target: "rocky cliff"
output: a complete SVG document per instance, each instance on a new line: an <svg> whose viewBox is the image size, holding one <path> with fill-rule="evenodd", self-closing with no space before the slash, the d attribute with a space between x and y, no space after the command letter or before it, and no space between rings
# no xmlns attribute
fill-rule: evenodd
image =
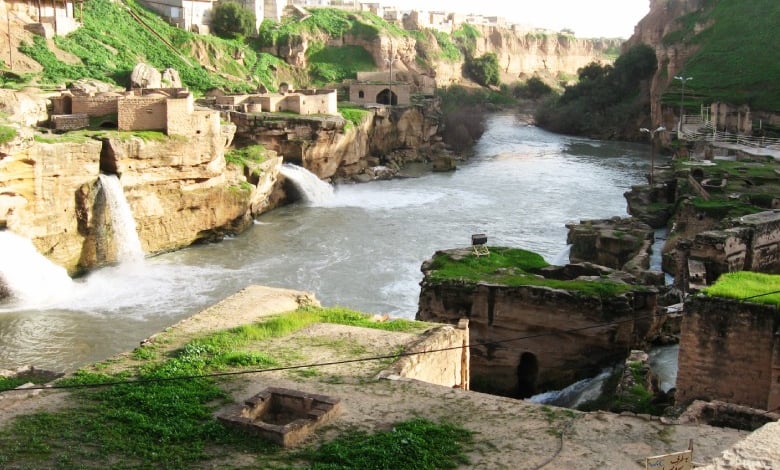
<svg viewBox="0 0 780 470"><path fill-rule="evenodd" d="M264 202L273 185L281 158L270 158L255 174L254 180L249 184L239 168L225 166L224 151L227 141L224 132L214 135L198 135L188 139L160 135L149 140L127 133L111 132L38 136L33 138L29 128L23 132L28 137L18 137L0 147L0 226L31 239L40 252L72 273L99 265L116 261L103 189L98 180L100 173L118 174L133 215L145 253L156 253L189 245L199 240L219 237L222 233L240 231L251 222L252 211L259 212L266 209Z"/></svg>
<svg viewBox="0 0 780 470"><path fill-rule="evenodd" d="M377 165L390 165L396 168L405 159L413 160L426 158L441 150L437 144L440 140L436 135L440 125L438 109L433 103L426 105L389 108L383 107L367 110L364 120L356 125L338 116L328 117L282 116L269 113L255 114L231 113L230 118L237 128L235 140L246 143L257 143L283 155L286 162L294 163L304 167L322 179L344 178L349 179L364 175ZM404 156L394 155L395 151L402 151Z"/></svg>
<svg viewBox="0 0 780 470"><path fill-rule="evenodd" d="M643 343L648 334L658 327L653 316L656 306L656 290L643 288L629 289L618 295L600 295L567 289L558 284L541 280L543 276L548 279L574 279L596 282L605 274L604 268L584 265L571 265L567 267L554 267L538 272L536 279L526 285L512 285L491 281L468 281L461 279L442 280L435 274L437 262L426 261L422 268L424 272L417 315L418 320L456 324L460 318L468 318L472 344L478 345L471 347L472 389L523 398L542 391L562 388L580 379L595 375L601 368L625 358L630 350ZM459 259L470 259L471 255L462 249L436 253ZM470 261L479 265L479 259Z"/></svg>
<svg viewBox="0 0 780 470"><path fill-rule="evenodd" d="M563 79L576 76L577 70L591 62L611 61L610 57L618 51L622 41L618 39L581 39L561 34L539 34L509 27L473 25L478 34L474 51L475 57L487 53L495 53L499 60L502 82L510 83L539 74ZM321 34L291 36L289 41L279 46L265 50L284 59L288 64L301 68L307 67L307 50L314 43L326 43L330 46L358 46L368 51L377 66L383 70L392 58L396 73L410 72L414 75L434 76L439 87L467 81L463 75L463 59L452 61L436 57L441 55L434 37L427 38L431 45L424 45L413 37L382 33L372 38L348 34L338 37L331 37ZM420 50L431 48L424 54L435 59L427 61L421 60Z"/></svg>
<svg viewBox="0 0 780 470"><path fill-rule="evenodd" d="M656 51L658 67L651 84L651 112L650 121L652 126L665 125L668 129L672 129L676 126L675 107L662 106L661 97L677 75L683 70L686 60L696 52L698 45L694 42L667 41L663 39L672 33L685 29L685 23L678 20L691 13L701 9L710 2L706 0L650 0L650 12L636 25L634 33L624 45L624 50L636 44L646 44L652 46ZM697 25L693 27L697 32L709 25ZM670 137L663 132L660 139L668 141Z"/></svg>

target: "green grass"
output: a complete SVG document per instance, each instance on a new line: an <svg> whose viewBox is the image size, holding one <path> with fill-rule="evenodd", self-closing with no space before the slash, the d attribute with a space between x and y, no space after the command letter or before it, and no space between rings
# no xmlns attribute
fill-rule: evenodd
<svg viewBox="0 0 780 470"><path fill-rule="evenodd" d="M780 4L775 0L722 0L708 2L710 8L684 16L679 21L680 29L664 37L664 44L672 45L681 42L696 46L698 50L686 63L681 75L693 77L686 85L686 107L698 109L699 104L721 101L735 105L748 104L754 110L780 111L780 89L774 85L780 73L780 49L761 46L776 42L776 28L780 21ZM680 82L675 80L666 91L664 101L678 104L681 94ZM705 24L712 21L712 25L696 34L694 28L696 24Z"/></svg>
<svg viewBox="0 0 780 470"><path fill-rule="evenodd" d="M340 105L339 110L340 114L344 117L344 119L351 123L355 126L359 126L372 116L372 112L367 110L364 108Z"/></svg>
<svg viewBox="0 0 780 470"><path fill-rule="evenodd" d="M82 27L65 37L54 38L58 47L80 58L81 64L69 64L61 61L49 50L45 40L37 35L31 43L21 44L20 51L40 63L44 68L41 79L45 83L70 82L79 78L93 78L126 86L133 67L139 62L146 62L160 70L170 67L177 69L185 85L197 92L203 92L211 88L217 87L232 91L247 91L253 89L255 84L246 82L245 77L255 72L259 75L257 81L268 80L270 76L267 70L258 70L258 64L267 65L272 62L266 57L258 58L255 52L241 44L212 37L206 38L172 27L155 14L151 13L130 0L121 5L107 0L94 0L84 4L84 19ZM189 51L195 44L203 44L204 48L210 50L214 63L210 65L221 72L211 72L196 61ZM166 38L174 47L167 46L131 16L128 9L137 15L158 34ZM239 49L244 53L245 63L253 65L249 69L232 58L232 52ZM237 75L231 79L226 73Z"/></svg>
<svg viewBox="0 0 780 470"><path fill-rule="evenodd" d="M315 449L304 450L296 455L310 463L305 467L314 470L345 470L349 469L360 470L407 469L424 470L451 469L470 463L465 453L473 441L473 433L460 427L447 423L434 423L422 418L415 418L395 425L392 430L370 434L357 430L353 431Z"/></svg>
<svg viewBox="0 0 780 470"><path fill-rule="evenodd" d="M228 163L232 163L240 166L244 166L248 164L256 164L264 162L267 157L266 149L261 144L257 144L237 149L232 149L225 154L225 159Z"/></svg>
<svg viewBox="0 0 780 470"><path fill-rule="evenodd" d="M339 47L325 46L321 43L311 44L307 52L309 74L312 83L319 85L339 83L346 79L356 79L358 71L375 71L377 67L370 53L360 46L343 46Z"/></svg>
<svg viewBox="0 0 780 470"><path fill-rule="evenodd" d="M548 265L540 255L526 250L511 248L491 247L489 256L477 256L470 254L458 260L453 259L448 253L438 252L432 260L431 271L428 278L430 282L439 283L456 281L471 284L487 282L511 286L541 286L572 291L586 296L611 297L635 290L635 286L604 280L590 281L546 279L533 273L535 271Z"/></svg>
<svg viewBox="0 0 780 470"><path fill-rule="evenodd" d="M780 306L780 275L758 273L745 271L724 274L712 285L703 290L704 294L710 297L722 297L740 300L747 299L751 302ZM773 293L770 295L763 295L763 294Z"/></svg>
<svg viewBox="0 0 780 470"><path fill-rule="evenodd" d="M258 462L283 458L281 449L260 439L226 428L211 416L223 404L231 401L212 378L170 380L176 378L235 368L264 368L287 360L270 356L257 347L265 340L284 337L318 321L396 331L420 331L428 327L426 323L403 320L374 322L369 315L343 308L304 307L296 311L192 340L165 358L154 344L136 349L130 357L138 362L136 371L111 374L81 371L58 383L62 385L88 385L131 380L127 384L75 389L69 407L57 412L41 412L22 416L0 430L0 468L153 468L158 469L211 468L225 464L218 459L232 453L257 455ZM460 444L468 441L470 433L448 425L436 425L419 420L399 424L398 434L366 436L361 439L365 457L353 465L363 465L370 454L376 465L408 458L409 452L416 452L419 458L440 466L419 468L446 468L447 462L461 461ZM321 465L325 456L333 453L326 448L312 452L312 465ZM332 445L357 446L352 433L340 441L336 440ZM0 382L0 387L11 388L18 385L12 378ZM315 377L319 371L306 368L299 377ZM335 345L352 353L362 352L347 344ZM393 448L389 447L394 438L399 438ZM340 466L339 468L376 468ZM446 455L440 455L441 449L446 449ZM354 456L342 462L347 465ZM446 447L442 440L450 442Z"/></svg>
<svg viewBox="0 0 780 470"><path fill-rule="evenodd" d="M0 125L0 144L6 143L12 140L16 137L17 133L16 129L12 127L4 125Z"/></svg>

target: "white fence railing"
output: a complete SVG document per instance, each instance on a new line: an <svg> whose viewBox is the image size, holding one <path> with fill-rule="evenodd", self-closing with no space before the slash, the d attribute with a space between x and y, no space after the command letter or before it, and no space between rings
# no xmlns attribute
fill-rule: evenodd
<svg viewBox="0 0 780 470"><path fill-rule="evenodd" d="M721 143L728 143L742 145L759 148L768 148L780 150L780 139L776 138L758 137L748 136L721 131L714 130L714 126L712 121L704 120L700 115L686 115L682 117L680 128L678 129L679 137L686 140L703 140Z"/></svg>

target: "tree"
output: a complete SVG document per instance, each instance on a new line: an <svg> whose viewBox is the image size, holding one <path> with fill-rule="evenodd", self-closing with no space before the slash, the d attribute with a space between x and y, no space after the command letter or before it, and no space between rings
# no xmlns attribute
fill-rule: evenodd
<svg viewBox="0 0 780 470"><path fill-rule="evenodd" d="M474 58L467 62L467 71L471 78L483 86L498 85L500 82L500 76L497 55L494 53L487 53L478 58Z"/></svg>
<svg viewBox="0 0 780 470"><path fill-rule="evenodd" d="M244 8L238 3L231 1L219 2L212 10L212 16L211 27L215 34L221 37L229 39L238 39L249 35L254 32L256 19L254 13Z"/></svg>

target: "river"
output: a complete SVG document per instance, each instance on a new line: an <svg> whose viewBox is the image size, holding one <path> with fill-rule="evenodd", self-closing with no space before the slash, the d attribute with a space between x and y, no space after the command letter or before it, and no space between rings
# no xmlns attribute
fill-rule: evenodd
<svg viewBox="0 0 780 470"><path fill-rule="evenodd" d="M529 125L509 113L489 116L485 133L474 148L474 155L452 173L424 173L418 177L336 187L333 198L317 204L295 203L262 215L250 230L218 243L194 246L134 263L100 269L73 282L61 295L50 296L42 285L40 305L0 306L0 369L29 365L66 372L137 346L142 339L253 283L313 292L324 306L340 305L368 312L414 319L419 293L420 265L438 249L469 246L472 233L487 233L489 244L520 247L540 253L551 263L566 251L566 223L585 219L627 215L623 193L644 180L650 164L650 149L645 145L598 141L557 135Z"/></svg>

